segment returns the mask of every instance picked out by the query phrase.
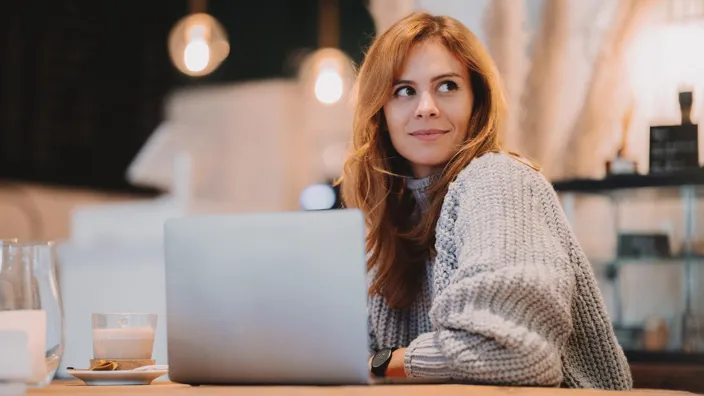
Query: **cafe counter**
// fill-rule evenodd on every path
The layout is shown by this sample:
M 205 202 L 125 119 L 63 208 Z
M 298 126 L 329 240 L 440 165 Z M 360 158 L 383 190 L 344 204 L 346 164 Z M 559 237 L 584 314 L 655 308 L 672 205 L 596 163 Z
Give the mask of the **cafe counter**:
M 392 396 L 396 395 L 411 396 L 510 396 L 601 396 L 616 395 L 645 396 L 661 395 L 665 396 L 684 395 L 693 395 L 693 393 L 678 391 L 639 389 L 626 392 L 574 389 L 546 388 L 504 387 L 463 385 L 389 385 L 365 386 L 204 386 L 194 387 L 166 382 L 156 382 L 151 385 L 141 386 L 85 386 L 81 381 L 57 381 L 42 389 L 32 389 L 27 392 L 27 396 L 44 395 L 61 396 L 76 395 L 83 396 L 128 395 L 138 396 L 147 395 L 153 396 L 162 395 L 206 395 L 217 396 L 226 395 L 249 396 L 309 395 L 316 396 Z

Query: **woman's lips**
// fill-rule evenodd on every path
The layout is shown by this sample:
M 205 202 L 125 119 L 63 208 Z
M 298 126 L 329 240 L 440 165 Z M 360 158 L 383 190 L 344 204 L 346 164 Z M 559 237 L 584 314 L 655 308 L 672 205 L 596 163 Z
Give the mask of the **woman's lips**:
M 420 140 L 427 141 L 433 141 L 438 139 L 450 131 L 445 130 L 435 129 L 425 129 L 423 130 L 418 130 L 410 133 L 410 135 Z

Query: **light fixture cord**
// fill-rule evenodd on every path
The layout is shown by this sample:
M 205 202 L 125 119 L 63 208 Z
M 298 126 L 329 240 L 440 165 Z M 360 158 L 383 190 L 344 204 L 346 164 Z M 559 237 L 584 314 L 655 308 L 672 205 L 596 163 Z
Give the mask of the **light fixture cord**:
M 189 1 L 190 9 L 190 13 L 192 14 L 201 13 L 205 13 L 207 10 L 207 0 L 191 0 Z
M 318 33 L 318 42 L 319 48 L 324 48 L 329 47 L 334 48 L 338 48 L 339 44 L 339 0 L 319 0 Z

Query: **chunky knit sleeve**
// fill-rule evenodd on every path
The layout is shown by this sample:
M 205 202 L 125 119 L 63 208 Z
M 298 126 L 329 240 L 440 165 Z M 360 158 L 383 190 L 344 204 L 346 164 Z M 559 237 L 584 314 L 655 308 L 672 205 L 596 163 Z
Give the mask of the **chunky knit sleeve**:
M 378 344 L 375 333 L 374 332 L 371 321 L 371 316 L 368 315 L 368 350 L 370 357 L 374 355 L 378 349 Z
M 466 169 L 451 188 L 454 194 L 449 203 L 456 205 L 454 225 L 450 232 L 456 243 L 457 267 L 446 285 L 435 298 L 430 314 L 436 331 L 421 335 L 411 343 L 405 354 L 405 370 L 410 377 L 448 377 L 480 383 L 496 384 L 558 386 L 563 380 L 561 352 L 572 331 L 571 303 L 575 287 L 575 275 L 570 263 L 567 242 L 567 228 L 554 190 L 540 174 L 521 164 L 509 168 L 476 166 Z

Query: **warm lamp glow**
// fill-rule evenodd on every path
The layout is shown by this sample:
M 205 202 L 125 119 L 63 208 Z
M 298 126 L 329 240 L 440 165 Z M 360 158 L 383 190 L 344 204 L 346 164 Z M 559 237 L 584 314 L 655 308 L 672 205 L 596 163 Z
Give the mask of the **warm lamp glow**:
M 210 50 L 205 35 L 207 28 L 203 25 L 198 24 L 193 26 L 189 29 L 188 42 L 184 51 L 184 63 L 187 69 L 191 72 L 202 72 L 208 65 L 210 58 Z
M 340 100 L 343 92 L 343 82 L 341 77 L 336 70 L 321 70 L 316 80 L 315 87 L 315 94 L 317 99 L 324 104 L 333 104 Z
M 229 46 L 225 31 L 216 19 L 206 13 L 191 14 L 178 22 L 172 30 L 169 39 L 169 52 L 173 63 L 183 73 L 193 76 L 203 76 L 213 72 L 229 54 Z
M 325 48 L 315 52 L 301 65 L 300 72 L 302 82 L 307 85 L 316 98 L 316 100 L 325 105 L 332 105 L 338 103 L 351 86 L 354 78 L 352 63 L 348 56 L 341 51 L 333 48 Z

